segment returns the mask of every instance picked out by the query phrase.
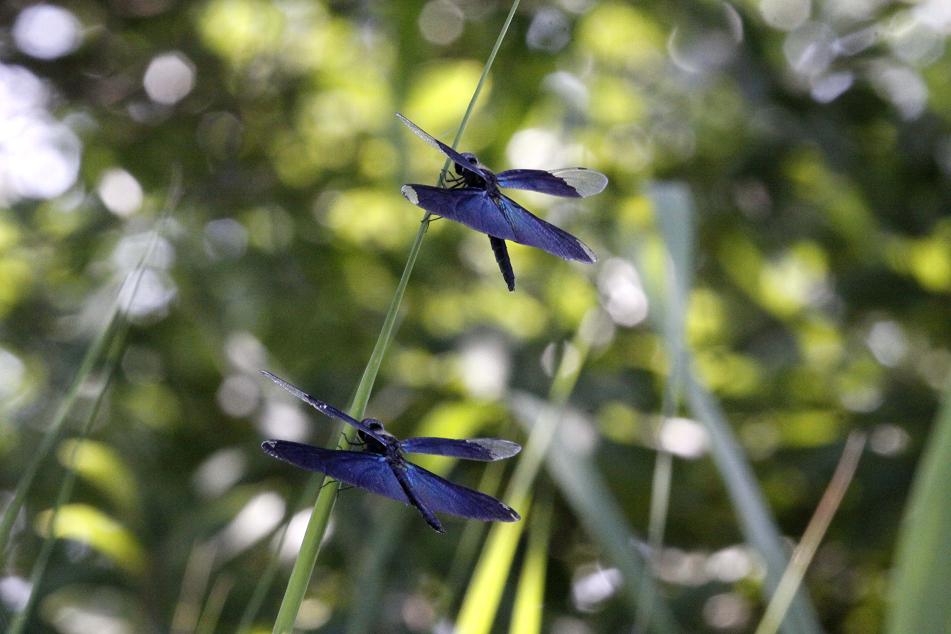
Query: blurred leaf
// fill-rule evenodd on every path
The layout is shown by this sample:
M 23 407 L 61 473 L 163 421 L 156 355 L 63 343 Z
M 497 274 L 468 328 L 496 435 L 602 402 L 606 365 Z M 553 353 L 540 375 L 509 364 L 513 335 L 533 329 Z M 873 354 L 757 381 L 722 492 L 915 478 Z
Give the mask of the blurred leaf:
M 81 477 L 103 492 L 123 514 L 136 518 L 140 515 L 138 501 L 140 493 L 133 473 L 117 451 L 105 443 L 89 440 L 68 439 L 62 442 L 57 451 L 57 457 L 64 467 L 71 467 Z M 69 464 L 70 456 L 74 456 L 72 465 Z
M 898 544 L 887 618 L 886 633 L 901 634 L 908 632 L 935 632 L 948 631 L 951 626 L 951 604 L 947 596 L 948 581 L 951 577 L 951 506 L 948 502 L 949 483 L 951 479 L 951 387 L 945 390 L 944 398 L 916 474 L 911 497 L 907 505 Z
M 51 534 L 58 539 L 71 539 L 82 543 L 101 553 L 125 570 L 135 575 L 139 575 L 144 572 L 147 561 L 147 554 L 132 532 L 122 524 L 94 507 L 84 504 L 76 503 L 62 506 L 56 518 L 55 531 Z M 53 517 L 53 511 L 47 510 L 38 514 L 35 525 L 39 535 L 46 537 L 50 535 L 50 523 Z

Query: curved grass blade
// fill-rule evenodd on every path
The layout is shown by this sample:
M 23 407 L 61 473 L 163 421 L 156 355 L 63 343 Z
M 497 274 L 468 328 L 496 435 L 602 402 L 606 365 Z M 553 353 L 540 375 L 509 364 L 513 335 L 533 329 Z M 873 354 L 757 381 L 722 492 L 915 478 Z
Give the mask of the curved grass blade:
M 467 634 L 484 634 L 492 628 L 504 588 L 509 575 L 516 548 L 526 521 L 517 524 L 492 526 L 464 598 L 456 624 L 456 629 Z M 560 414 L 573 390 L 587 353 L 587 345 L 568 344 L 565 348 L 552 384 L 549 397 L 553 407 L 543 409 L 531 431 L 504 497 L 513 506 L 524 510 L 524 517 L 528 517 L 531 490 L 561 419 Z
M 672 367 L 677 368 L 667 389 L 682 385 L 691 412 L 706 428 L 711 440 L 711 453 L 734 507 L 746 541 L 763 555 L 767 568 L 764 589 L 764 596 L 772 595 L 787 564 L 787 558 L 782 538 L 753 473 L 716 399 L 704 389 L 691 369 L 691 353 L 683 342 L 683 317 L 687 305 L 678 303 L 687 298 L 691 282 L 690 254 L 693 242 L 691 224 L 683 218 L 692 206 L 687 188 L 679 184 L 653 184 L 649 193 L 656 206 L 668 256 L 660 273 L 641 259 L 642 268 L 654 272 L 654 276 L 645 276 L 645 288 L 649 296 L 651 307 L 663 312 L 660 322 L 668 347 L 674 350 Z M 793 600 L 783 631 L 789 634 L 813 634 L 821 631 L 815 611 L 803 590 Z M 655 480 L 654 498 L 669 499 L 669 457 L 665 460 L 661 454 Z M 662 499 L 657 499 L 657 507 L 652 516 L 653 538 L 663 537 L 660 525 Z M 682 269 L 671 274 L 666 269 L 679 263 Z M 677 350 L 682 351 L 681 366 L 675 367 Z
M 97 364 L 115 341 L 122 340 L 128 328 L 126 310 L 132 303 L 146 263 L 153 252 L 158 236 L 158 228 L 156 228 L 145 251 L 134 269 L 125 279 L 118 292 L 105 326 L 89 347 L 65 396 L 55 413 L 52 421 L 18 481 L 13 497 L 0 518 L 0 568 L 5 564 L 12 527 L 41 464 L 61 434 L 81 389 Z M 181 195 L 181 178 L 179 172 L 174 171 L 165 204 L 157 223 L 159 227 L 176 206 Z M 133 287 L 125 306 L 120 305 L 124 289 L 131 282 Z
M 30 581 L 30 594 L 24 607 L 16 616 L 7 630 L 7 634 L 22 634 L 35 605 L 57 535 L 56 525 L 60 510 L 70 499 L 75 483 L 77 474 L 73 467 L 80 448 L 100 410 L 105 395 L 111 382 L 124 345 L 124 337 L 120 336 L 115 339 L 112 353 L 108 357 L 101 385 L 80 431 L 79 439 L 72 444 L 67 462 L 67 469 L 57 495 L 47 533 L 31 572 Z
M 224 605 L 235 583 L 234 577 L 229 574 L 220 574 L 211 589 L 197 626 L 194 630 L 195 634 L 213 634 L 219 630 L 219 623 Z
M 290 633 L 311 577 L 339 487 L 336 481 L 322 487 L 307 526 L 299 555 L 295 561 L 273 630 L 274 633 Z M 355 393 L 349 412 L 354 418 L 362 419 L 383 357 L 393 337 L 401 303 L 421 247 L 428 226 L 430 213 L 425 213 L 422 219 L 396 290 L 389 307 L 380 333 Z M 491 52 L 461 122 L 451 147 L 455 148 L 461 138 L 492 65 L 511 23 L 520 0 L 515 0 Z M 437 182 L 441 187 L 444 183 L 451 161 L 447 157 Z M 339 449 L 348 444 L 350 437 L 344 436 L 338 444 Z M 337 430 L 342 432 L 340 423 Z
M 504 498 L 520 508 L 527 508 L 528 498 L 543 461 L 547 463 L 549 473 L 591 536 L 601 544 L 627 580 L 625 599 L 629 600 L 632 610 L 640 611 L 640 600 L 634 581 L 646 577 L 647 569 L 630 546 L 631 532 L 616 504 L 588 458 L 572 450 L 559 439 L 558 431 L 564 410 L 587 356 L 589 344 L 579 333 L 572 344 L 567 345 L 554 378 L 547 403 L 539 403 L 531 408 L 538 416 L 530 426 L 529 437 Z M 466 593 L 457 623 L 457 629 L 468 634 L 481 634 L 491 629 L 511 567 L 518 535 L 507 534 L 527 522 L 516 525 L 495 525 L 491 527 L 489 536 Z M 666 608 L 657 602 L 653 626 L 665 632 L 676 631 L 672 618 Z
M 577 444 L 557 433 L 546 456 L 546 465 L 548 473 L 590 537 L 601 547 L 607 560 L 620 570 L 624 583 L 621 588 L 622 597 L 635 615 L 648 608 L 652 614 L 647 631 L 678 632 L 679 628 L 666 604 L 662 600 L 647 563 L 631 545 L 634 533 L 590 456 L 578 450 Z M 526 411 L 538 412 L 552 406 L 527 396 Z
M 711 453 L 735 510 L 744 539 L 759 552 L 766 564 L 766 575 L 764 581 L 764 596 L 772 596 L 788 563 L 781 535 L 751 468 L 742 451 L 723 412 L 715 398 L 701 384 L 689 366 L 685 373 L 685 386 L 688 403 L 694 416 L 705 425 L 710 438 Z M 800 589 L 791 605 L 782 629 L 790 634 L 810 634 L 822 632 L 815 612 L 804 591 Z
M 854 431 L 849 437 L 832 478 L 799 544 L 794 551 L 789 565 L 784 573 L 755 634 L 775 634 L 805 574 L 826 531 L 846 492 L 855 472 L 865 444 L 865 434 Z
M 905 513 L 897 547 L 896 568 L 890 599 L 885 631 L 892 634 L 947 631 L 951 620 L 951 604 L 948 600 L 947 588 L 951 573 L 951 506 L 948 502 L 948 484 L 951 480 L 951 381 L 945 390 L 942 404 L 916 474 L 911 495 Z

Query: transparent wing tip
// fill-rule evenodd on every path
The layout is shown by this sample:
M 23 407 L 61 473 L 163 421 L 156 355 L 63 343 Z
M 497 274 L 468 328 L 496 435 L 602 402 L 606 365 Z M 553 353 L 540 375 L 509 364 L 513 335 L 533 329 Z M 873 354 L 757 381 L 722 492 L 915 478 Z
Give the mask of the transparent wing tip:
M 608 179 L 606 175 L 595 170 L 581 167 L 555 170 L 552 173 L 560 178 L 569 186 L 575 190 L 580 197 L 587 197 L 595 195 L 603 191 L 606 187 L 608 183 Z
M 499 460 L 509 458 L 517 454 L 521 451 L 521 446 L 517 443 L 511 441 L 499 439 L 487 438 L 489 439 L 477 439 L 474 441 L 489 452 L 492 460 Z
M 597 256 L 592 249 L 585 244 L 579 240 L 579 244 L 584 252 L 588 257 L 588 262 L 593 263 L 597 262 Z
M 400 190 L 403 196 L 409 201 L 413 204 L 418 206 L 419 202 L 418 194 L 413 186 L 409 185 L 403 185 Z
M 260 372 L 271 380 L 276 384 L 285 390 L 301 400 L 308 401 L 308 395 L 300 389 L 286 381 L 266 370 L 260 370 Z

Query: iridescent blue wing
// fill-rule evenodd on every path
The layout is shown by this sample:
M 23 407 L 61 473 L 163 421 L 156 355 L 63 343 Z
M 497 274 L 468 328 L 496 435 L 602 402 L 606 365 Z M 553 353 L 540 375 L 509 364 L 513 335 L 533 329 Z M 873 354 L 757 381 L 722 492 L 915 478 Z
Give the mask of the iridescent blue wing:
M 337 480 L 407 504 L 410 502 L 388 464 L 384 455 L 367 452 L 358 452 L 327 449 L 300 443 L 278 440 L 269 440 L 262 443 L 262 449 L 271 456 L 305 470 L 323 473 Z
M 412 184 L 402 186 L 401 191 L 410 202 L 431 212 L 458 222 L 476 230 L 497 238 L 539 248 L 564 259 L 591 262 L 596 261 L 596 256 L 586 245 L 572 235 L 553 225 L 542 220 L 507 197 L 500 194 L 493 196 L 483 189 L 475 188 L 446 189 L 423 185 Z
M 556 196 L 569 197 L 588 197 L 599 193 L 604 190 L 608 182 L 607 177 L 602 173 L 585 168 L 565 168 L 550 171 L 530 169 L 515 169 L 502 172 L 496 175 L 497 183 L 500 187 L 528 190 Z
M 359 421 L 340 410 L 311 396 L 295 386 L 271 373 L 265 370 L 261 370 L 262 375 L 263 374 L 285 390 L 306 403 L 310 405 L 325 415 L 336 418 L 356 428 L 384 444 L 386 444 L 386 440 L 375 431 L 363 422 Z
M 495 200 L 501 213 L 513 230 L 514 238 L 505 238 L 521 244 L 539 248 L 547 252 L 567 260 L 574 260 L 592 263 L 597 259 L 593 251 L 578 239 L 569 233 L 539 218 L 504 195 L 500 195 Z
M 414 132 L 420 138 L 433 147 L 439 150 L 458 165 L 467 170 L 485 179 L 486 174 L 460 153 L 427 133 L 401 114 L 397 113 L 397 118 Z
M 401 193 L 412 203 L 435 214 L 458 222 L 483 233 L 503 239 L 516 240 L 515 229 L 500 212 L 498 207 L 487 192 L 480 188 L 470 188 L 448 189 L 424 185 L 411 184 L 402 186 Z
M 446 513 L 468 518 L 486 521 L 503 521 L 508 522 L 517 521 L 521 518 L 517 512 L 495 498 L 480 492 L 448 481 L 412 463 L 406 463 L 406 475 L 414 493 L 422 504 L 432 511 Z
M 495 461 L 511 457 L 517 454 L 521 449 L 519 444 L 506 440 L 489 438 L 467 439 L 452 439 L 433 437 L 417 437 L 407 439 L 400 442 L 400 447 L 404 452 L 448 456 L 470 460 L 485 461 Z

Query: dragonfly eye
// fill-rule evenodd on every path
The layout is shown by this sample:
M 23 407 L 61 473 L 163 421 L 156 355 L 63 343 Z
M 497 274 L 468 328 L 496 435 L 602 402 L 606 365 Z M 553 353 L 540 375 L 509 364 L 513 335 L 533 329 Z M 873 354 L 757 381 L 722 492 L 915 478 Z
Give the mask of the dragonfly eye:
M 368 418 L 363 421 L 372 431 L 377 432 L 382 432 L 384 429 L 383 423 L 377 419 Z

